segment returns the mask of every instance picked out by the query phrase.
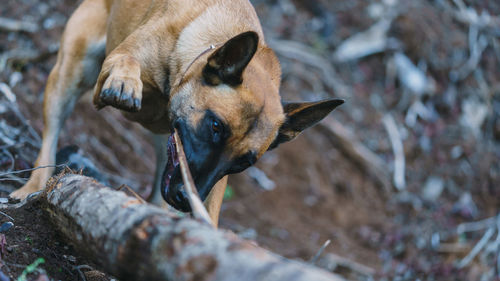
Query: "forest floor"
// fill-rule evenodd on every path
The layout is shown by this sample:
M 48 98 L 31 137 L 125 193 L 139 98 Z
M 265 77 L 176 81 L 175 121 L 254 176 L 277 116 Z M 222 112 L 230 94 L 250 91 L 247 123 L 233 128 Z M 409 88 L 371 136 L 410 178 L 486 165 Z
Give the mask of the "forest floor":
M 358 0 L 254 0 L 254 4 L 270 44 L 277 52 L 283 71 L 281 94 L 284 100 L 315 100 L 331 97 L 343 98 L 347 101 L 319 126 L 310 129 L 293 141 L 265 154 L 255 168 L 230 177 L 227 198 L 222 208 L 220 227 L 231 230 L 285 257 L 309 261 L 327 240 L 331 241 L 317 264 L 353 280 L 500 280 L 500 219 L 496 218 L 500 207 L 500 2 L 484 0 L 445 0 L 425 1 L 397 0 L 364 1 Z M 0 6 L 0 16 L 36 24 L 23 31 L 0 31 L 0 196 L 5 197 L 28 177 L 30 173 L 2 174 L 32 167 L 40 144 L 43 92 L 48 74 L 55 62 L 58 43 L 66 21 L 79 2 L 68 0 L 3 0 Z M 97 113 L 91 102 L 91 93 L 80 100 L 62 132 L 58 147 L 79 146 L 78 152 L 95 164 L 111 187 L 127 184 L 146 197 L 150 192 L 155 166 L 154 151 L 150 135 L 138 125 L 126 121 L 117 109 L 105 108 Z M 0 280 L 18 280 L 24 271 L 30 280 L 81 280 L 81 273 L 89 280 L 110 280 L 57 236 L 34 205 L 0 216 Z M 373 163 L 365 153 L 354 157 L 350 145 L 363 147 L 377 158 Z M 342 137 L 331 131 L 332 127 L 348 132 Z M 393 173 L 404 176 L 393 182 Z

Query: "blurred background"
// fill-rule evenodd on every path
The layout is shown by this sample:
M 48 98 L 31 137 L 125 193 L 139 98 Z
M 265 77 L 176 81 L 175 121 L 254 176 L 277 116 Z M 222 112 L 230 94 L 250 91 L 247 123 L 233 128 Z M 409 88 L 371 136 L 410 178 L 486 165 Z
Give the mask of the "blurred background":
M 305 132 L 295 140 L 268 153 L 252 168 L 230 178 L 219 225 L 288 258 L 311 261 L 327 240 L 331 242 L 314 263 L 351 280 L 500 280 L 500 270 L 500 156 L 500 1 L 493 0 L 252 0 L 265 31 L 267 41 L 280 58 L 283 72 L 281 94 L 285 101 L 316 100 L 331 97 L 343 98 L 347 101 L 319 125 Z M 0 172 L 31 168 L 40 144 L 43 92 L 48 73 L 54 64 L 59 40 L 66 20 L 81 1 L 67 0 L 3 0 L 0 4 L 0 151 Z M 126 121 L 117 110 L 106 108 L 97 114 L 87 93 L 67 122 L 59 143 L 60 148 L 77 145 L 68 150 L 91 162 L 111 187 L 127 184 L 144 196 L 150 193 L 155 166 L 154 150 L 149 134 L 138 125 Z M 0 176 L 0 188 L 5 194 L 21 186 L 30 173 Z

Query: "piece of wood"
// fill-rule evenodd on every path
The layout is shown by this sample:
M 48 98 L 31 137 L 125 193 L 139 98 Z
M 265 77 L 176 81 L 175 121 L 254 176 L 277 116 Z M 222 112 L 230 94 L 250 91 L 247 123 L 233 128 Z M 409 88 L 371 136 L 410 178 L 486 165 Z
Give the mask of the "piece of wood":
M 175 146 L 179 162 L 179 164 L 184 184 L 184 191 L 186 192 L 191 210 L 194 217 L 203 221 L 210 225 L 215 226 L 215 222 L 212 221 L 211 218 L 201 200 L 198 193 L 187 162 L 187 158 L 184 152 L 182 142 L 178 133 L 177 129 L 173 129 L 175 130 L 174 134 Z
M 392 185 L 390 181 L 390 177 L 386 163 L 379 157 L 355 138 L 354 135 L 339 122 L 331 117 L 327 117 L 324 121 L 319 123 L 317 127 L 321 129 L 331 136 L 336 145 L 336 147 L 348 156 L 353 161 L 359 164 L 369 175 L 375 179 L 378 186 L 382 187 L 385 192 L 390 193 L 392 189 Z
M 284 280 L 306 281 L 313 280 L 344 280 L 339 277 L 314 267 L 301 263 L 285 259 L 260 248 L 251 242 L 243 240 L 232 233 L 218 230 L 200 221 L 192 219 L 187 216 L 181 217 L 176 214 L 128 196 L 124 193 L 107 188 L 90 178 L 78 175 L 71 174 L 51 179 L 46 190 L 38 199 L 56 228 L 83 254 L 91 259 L 109 273 L 122 280 L 232 280 L 271 280 L 275 281 Z

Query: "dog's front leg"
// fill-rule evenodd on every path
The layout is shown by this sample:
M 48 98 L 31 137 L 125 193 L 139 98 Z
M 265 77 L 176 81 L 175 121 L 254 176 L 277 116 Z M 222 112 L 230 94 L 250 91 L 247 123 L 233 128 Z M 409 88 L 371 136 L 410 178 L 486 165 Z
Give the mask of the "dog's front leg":
M 95 106 L 99 109 L 109 105 L 119 109 L 131 112 L 138 112 L 141 108 L 143 84 L 141 80 L 141 71 L 140 62 L 133 56 L 124 52 L 112 53 L 105 59 L 94 90 L 94 96 L 93 101 Z

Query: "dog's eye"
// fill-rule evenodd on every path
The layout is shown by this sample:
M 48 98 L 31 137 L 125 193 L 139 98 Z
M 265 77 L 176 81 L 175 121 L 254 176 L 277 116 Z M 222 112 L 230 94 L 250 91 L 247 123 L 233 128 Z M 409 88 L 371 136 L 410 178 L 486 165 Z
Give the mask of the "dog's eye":
M 213 133 L 216 134 L 220 134 L 222 129 L 221 127 L 222 127 L 220 122 L 219 121 L 214 119 L 213 121 L 212 119 L 212 125 L 211 123 Z
M 210 126 L 212 138 L 212 140 L 214 143 L 218 143 L 222 141 L 224 133 L 224 127 L 221 121 L 216 118 L 214 118 L 210 120 Z

